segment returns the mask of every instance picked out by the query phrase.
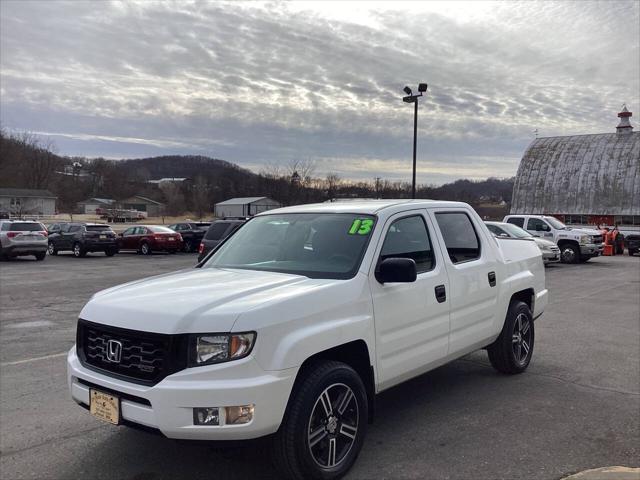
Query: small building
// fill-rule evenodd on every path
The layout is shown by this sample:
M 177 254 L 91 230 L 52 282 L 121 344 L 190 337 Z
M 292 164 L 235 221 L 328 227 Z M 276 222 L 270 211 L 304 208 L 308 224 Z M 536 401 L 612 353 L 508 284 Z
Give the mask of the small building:
M 84 201 L 76 203 L 77 210 L 79 213 L 88 214 L 96 214 L 97 209 L 113 208 L 115 205 L 115 200 L 111 199 L 103 198 L 90 198 Z
M 240 197 L 238 198 L 234 198 L 215 204 L 214 211 L 216 217 L 240 217 L 251 216 L 262 212 L 281 207 L 280 203 L 267 197 Z
M 136 195 L 122 201 L 118 203 L 118 208 L 141 211 L 142 212 L 146 212 L 149 217 L 159 216 L 163 213 L 165 205 L 161 202 L 156 201 L 147 197 Z
M 552 215 L 569 224 L 597 225 L 601 223 L 624 226 L 640 226 L 640 132 L 634 132 L 629 120 L 632 114 L 625 106 L 618 115 L 620 120 L 615 133 L 608 133 L 537 138 L 527 148 L 520 163 L 514 184 L 511 214 L 543 214 Z
M 30 215 L 47 216 L 56 214 L 56 201 L 57 197 L 47 190 L 35 189 L 7 188 L 0 188 L 0 212 L 6 213 L 13 216 Z

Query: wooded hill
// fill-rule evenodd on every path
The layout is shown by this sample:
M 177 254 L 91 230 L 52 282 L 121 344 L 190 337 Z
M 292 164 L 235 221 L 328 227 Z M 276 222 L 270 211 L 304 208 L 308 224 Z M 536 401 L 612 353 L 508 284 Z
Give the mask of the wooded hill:
M 310 161 L 292 161 L 285 165 L 271 165 L 256 173 L 226 161 L 202 156 L 164 156 L 138 159 L 110 160 L 100 158 L 68 157 L 56 155 L 54 144 L 44 142 L 36 136 L 26 133 L 13 135 L 0 130 L 0 187 L 47 189 L 58 196 L 58 209 L 62 212 L 73 211 L 77 202 L 91 197 L 110 198 L 121 200 L 134 195 L 143 195 L 167 204 L 167 214 L 179 214 L 185 211 L 191 211 L 203 216 L 210 214 L 215 203 L 234 197 L 255 196 L 268 196 L 286 205 L 323 201 L 340 198 L 409 198 L 411 190 L 409 182 L 394 182 L 380 178 L 359 182 L 343 180 L 335 172 L 318 179 L 314 174 L 314 164 Z M 510 204 L 514 178 L 506 179 L 489 178 L 483 181 L 460 180 L 440 186 L 419 185 L 417 194 L 418 198 L 427 198 L 465 201 L 477 207 L 483 204 L 504 201 Z M 148 181 L 162 178 L 188 178 L 186 182 L 157 184 Z

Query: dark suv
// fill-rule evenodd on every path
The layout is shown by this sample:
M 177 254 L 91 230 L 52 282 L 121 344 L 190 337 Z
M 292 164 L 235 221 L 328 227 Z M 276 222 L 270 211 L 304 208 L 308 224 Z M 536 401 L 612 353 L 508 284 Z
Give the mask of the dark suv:
M 179 223 L 173 224 L 168 227 L 180 234 L 183 240 L 183 252 L 194 252 L 198 246 L 212 222 L 200 222 L 186 221 Z
M 50 255 L 55 255 L 60 251 L 72 251 L 75 257 L 83 257 L 90 252 L 103 252 L 108 256 L 112 256 L 118 252 L 117 239 L 116 235 L 109 225 L 104 224 L 82 223 L 60 223 L 49 226 L 49 236 L 48 251 Z
M 628 250 L 628 255 L 632 256 L 636 253 L 640 252 L 640 233 L 632 233 L 625 236 L 625 243 Z
M 198 262 L 202 261 L 207 254 L 223 240 L 235 231 L 247 221 L 247 218 L 227 218 L 220 220 L 214 221 L 210 226 L 199 245 L 198 252 Z

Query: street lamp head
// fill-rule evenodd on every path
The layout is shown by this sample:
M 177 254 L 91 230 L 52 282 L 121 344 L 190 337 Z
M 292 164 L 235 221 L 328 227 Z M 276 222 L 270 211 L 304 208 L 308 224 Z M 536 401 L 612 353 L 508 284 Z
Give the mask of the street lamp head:
M 417 102 L 417 98 L 419 97 L 410 95 L 409 96 L 403 97 L 403 101 L 407 103 L 412 103 Z
M 407 95 L 411 95 L 412 94 L 412 90 L 407 86 L 405 86 L 403 90 L 404 90 L 404 91 Z
M 426 83 L 420 83 L 418 87 L 418 91 L 421 92 L 426 92 L 428 87 L 428 84 Z

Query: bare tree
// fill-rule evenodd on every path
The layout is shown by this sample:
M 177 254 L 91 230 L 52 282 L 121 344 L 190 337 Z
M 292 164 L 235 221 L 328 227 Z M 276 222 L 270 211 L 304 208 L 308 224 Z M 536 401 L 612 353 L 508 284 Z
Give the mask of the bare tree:
M 168 215 L 177 215 L 183 213 L 185 210 L 185 200 L 184 195 L 179 186 L 173 182 L 163 182 L 159 187 L 165 198 L 165 210 Z
M 202 219 L 204 213 L 209 211 L 210 207 L 209 197 L 210 199 L 210 187 L 206 180 L 202 175 L 198 175 L 195 179 L 192 189 L 192 200 L 195 213 L 197 213 L 199 219 Z
M 333 172 L 329 172 L 326 177 L 325 182 L 328 200 L 334 199 L 337 193 L 337 189 L 341 182 L 341 177 L 337 173 Z

